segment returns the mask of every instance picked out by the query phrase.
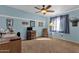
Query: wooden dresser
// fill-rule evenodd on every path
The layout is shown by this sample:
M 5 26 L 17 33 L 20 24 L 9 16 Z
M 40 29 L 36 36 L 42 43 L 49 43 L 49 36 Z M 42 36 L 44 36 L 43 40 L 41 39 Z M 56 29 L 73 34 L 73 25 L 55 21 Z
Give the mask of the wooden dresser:
M 48 29 L 46 28 L 44 28 L 42 32 L 42 36 L 44 37 L 48 37 Z
M 0 53 L 20 53 L 21 51 L 21 39 L 18 37 L 14 38 L 7 38 L 10 39 L 10 40 L 4 43 L 0 43 Z
M 10 53 L 21 53 L 21 40 L 19 39 L 14 39 L 16 40 L 11 40 L 9 44 L 11 45 L 9 45 Z
M 32 30 L 28 30 L 30 31 L 27 31 L 27 40 L 35 39 L 36 37 L 36 31 Z

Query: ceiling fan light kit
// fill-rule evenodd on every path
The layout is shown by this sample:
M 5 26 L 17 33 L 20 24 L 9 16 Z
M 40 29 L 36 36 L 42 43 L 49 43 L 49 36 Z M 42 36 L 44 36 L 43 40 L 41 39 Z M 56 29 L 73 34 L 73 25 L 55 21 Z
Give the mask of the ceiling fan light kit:
M 34 7 L 39 10 L 41 10 L 35 13 L 39 13 L 40 12 L 45 15 L 47 12 L 54 12 L 54 10 L 49 10 L 49 8 L 53 6 L 49 5 L 47 6 L 43 5 L 42 8 Z
M 41 13 L 46 14 L 48 12 L 46 10 L 42 10 Z

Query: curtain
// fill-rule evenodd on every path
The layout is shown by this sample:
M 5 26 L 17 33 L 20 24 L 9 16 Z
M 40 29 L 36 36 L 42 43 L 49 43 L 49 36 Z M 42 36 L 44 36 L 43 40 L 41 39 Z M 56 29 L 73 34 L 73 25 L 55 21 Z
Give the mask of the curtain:
M 50 19 L 50 23 L 52 23 L 52 25 L 50 29 L 52 32 L 56 32 L 65 33 L 69 33 L 69 15 L 60 15 L 62 16 L 51 17 Z

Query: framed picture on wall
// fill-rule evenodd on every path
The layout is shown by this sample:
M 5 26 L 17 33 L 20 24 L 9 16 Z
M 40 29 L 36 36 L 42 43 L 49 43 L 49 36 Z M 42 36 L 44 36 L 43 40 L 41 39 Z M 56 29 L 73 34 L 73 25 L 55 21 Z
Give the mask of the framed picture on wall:
M 41 27 L 43 27 L 43 22 L 38 22 L 38 26 Z
M 71 20 L 72 24 L 73 27 L 77 27 L 78 25 L 78 20 Z
M 28 23 L 29 24 L 27 20 L 23 20 L 22 23 L 22 24 L 24 27 L 28 27 Z
M 13 19 L 12 18 L 8 18 L 7 17 L 6 22 L 7 29 L 11 29 L 13 26 Z
M 30 21 L 30 27 L 35 27 L 35 21 Z

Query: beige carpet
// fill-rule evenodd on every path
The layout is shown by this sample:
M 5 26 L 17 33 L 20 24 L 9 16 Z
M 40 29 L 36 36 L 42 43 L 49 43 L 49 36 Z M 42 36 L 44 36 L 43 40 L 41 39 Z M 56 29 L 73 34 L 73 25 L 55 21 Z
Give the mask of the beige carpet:
M 79 44 L 74 43 L 61 40 L 56 39 L 44 38 L 36 38 L 38 39 L 30 40 L 22 41 L 22 52 L 25 53 L 72 53 L 77 52 L 78 54 L 79 50 Z

